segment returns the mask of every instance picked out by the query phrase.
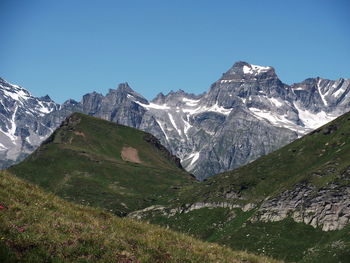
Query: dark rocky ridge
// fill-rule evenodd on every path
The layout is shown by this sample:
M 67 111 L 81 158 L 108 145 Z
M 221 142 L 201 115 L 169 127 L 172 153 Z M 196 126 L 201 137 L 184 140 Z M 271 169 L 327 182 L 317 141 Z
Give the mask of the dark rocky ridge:
M 181 160 L 176 156 L 171 154 L 168 149 L 165 148 L 160 142 L 157 138 L 150 134 L 146 134 L 144 137 L 144 140 L 149 143 L 153 146 L 158 150 L 160 151 L 162 155 L 166 157 L 166 159 L 167 159 L 172 162 L 179 168 L 183 170 L 184 170 L 181 164 Z

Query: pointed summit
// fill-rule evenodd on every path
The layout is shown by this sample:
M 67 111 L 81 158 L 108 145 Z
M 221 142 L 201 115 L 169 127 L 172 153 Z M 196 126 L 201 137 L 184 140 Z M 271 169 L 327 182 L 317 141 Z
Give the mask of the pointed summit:
M 145 104 L 148 104 L 148 100 L 138 93 L 133 90 L 129 85 L 127 82 L 125 82 L 119 84 L 117 89 L 116 90 L 112 89 L 109 90 L 109 92 L 106 96 L 109 94 L 117 94 L 122 97 L 128 98 L 132 100 L 136 100 Z
M 124 83 L 120 83 L 118 86 L 117 91 L 125 92 L 130 93 L 134 92 L 130 87 L 128 83 L 126 82 Z
M 154 103 L 159 104 L 164 104 L 165 102 L 165 98 L 166 98 L 164 94 L 161 92 L 160 93 L 156 95 L 156 97 L 150 102 Z
M 40 97 L 39 100 L 47 102 L 53 102 L 53 101 L 48 94 L 47 95 Z
M 273 67 L 267 66 L 262 66 L 250 64 L 246 62 L 242 61 L 238 61 L 225 73 L 223 75 L 221 79 L 226 80 L 232 79 L 253 78 L 259 77 L 264 74 L 266 76 L 273 77 L 277 77 L 275 73 L 275 71 Z

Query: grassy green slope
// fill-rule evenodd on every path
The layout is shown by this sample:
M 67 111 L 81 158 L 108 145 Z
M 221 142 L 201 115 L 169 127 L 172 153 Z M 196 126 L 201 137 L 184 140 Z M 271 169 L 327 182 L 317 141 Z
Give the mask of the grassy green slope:
M 73 204 L 57 197 L 53 194 L 44 192 L 37 186 L 27 183 L 16 177 L 0 171 L 0 261 L 4 263 L 17 262 L 121 262 L 125 263 L 130 262 L 237 262 L 276 262 L 274 260 L 252 255 L 245 252 L 236 252 L 218 245 L 201 242 L 190 237 L 151 225 L 134 221 L 130 219 L 116 217 L 111 214 L 99 209 Z
M 339 177 L 350 165 L 350 114 L 345 114 L 328 124 L 286 146 L 243 167 L 211 177 L 199 185 L 188 186 L 188 190 L 182 197 L 182 203 L 205 202 L 209 203 L 218 202 L 224 202 L 241 204 L 250 203 L 260 204 L 265 198 L 277 195 L 286 189 L 290 189 L 297 183 L 306 182 L 320 188 L 334 182 L 338 185 L 349 185 L 349 179 Z M 226 208 L 203 208 L 185 213 L 179 213 L 171 217 L 165 217 L 158 213 L 149 214 L 145 219 L 153 223 L 169 226 L 176 230 L 191 234 L 199 238 L 224 244 L 236 249 L 246 249 L 254 252 L 268 255 L 288 261 L 323 262 L 347 262 L 350 257 L 350 225 L 341 230 L 325 232 L 302 223 L 297 223 L 290 219 L 267 223 L 260 222 L 250 223 L 249 218 L 255 213 L 255 209 L 245 213 L 240 209 L 230 210 Z M 235 193 L 238 198 L 228 198 L 227 193 Z
M 236 250 L 246 250 L 256 254 L 267 255 L 288 262 L 303 262 L 326 263 L 348 262 L 350 255 L 350 225 L 341 230 L 325 232 L 320 229 L 301 223 L 296 223 L 290 218 L 277 222 L 256 222 L 252 223 L 248 219 L 255 211 L 244 212 L 239 209 L 230 210 L 226 208 L 204 208 L 181 214 L 177 214 L 169 218 L 164 216 L 155 214 L 145 219 L 155 224 L 169 227 L 174 230 L 188 234 L 200 239 L 225 245 Z
M 64 198 L 77 202 L 105 208 L 119 215 L 155 204 L 165 204 L 170 200 L 175 198 L 179 189 L 179 185 L 192 184 L 196 183 L 187 173 L 175 165 L 174 161 L 166 150 L 158 145 L 153 136 L 138 130 L 82 114 L 75 113 L 45 142 L 31 155 L 26 160 L 8 169 L 15 175 L 37 184 L 44 188 L 49 190 Z M 131 147 L 136 150 L 141 163 L 124 161 L 120 155 L 124 147 Z

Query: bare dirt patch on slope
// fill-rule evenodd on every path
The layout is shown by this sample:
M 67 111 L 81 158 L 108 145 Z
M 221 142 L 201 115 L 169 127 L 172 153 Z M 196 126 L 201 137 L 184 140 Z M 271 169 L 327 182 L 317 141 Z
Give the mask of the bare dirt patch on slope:
M 125 161 L 127 161 L 135 163 L 140 163 L 141 165 L 142 161 L 140 159 L 138 155 L 138 151 L 135 148 L 131 147 L 123 147 L 123 148 L 121 152 L 121 158 Z
M 79 136 L 85 137 L 85 134 L 83 132 L 79 131 L 74 131 L 74 135 L 75 134 Z

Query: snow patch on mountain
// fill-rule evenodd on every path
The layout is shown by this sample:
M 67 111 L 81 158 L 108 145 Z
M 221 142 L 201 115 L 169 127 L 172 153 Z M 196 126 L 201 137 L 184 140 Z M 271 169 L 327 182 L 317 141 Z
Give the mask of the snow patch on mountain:
M 0 144 L 0 150 L 4 150 L 8 149 L 6 146 L 1 143 Z
M 173 117 L 172 114 L 168 113 L 169 118 L 171 122 L 171 123 L 181 137 L 182 133 L 181 130 L 177 127 L 176 122 L 175 122 Z
M 143 107 L 147 109 L 152 109 L 163 110 L 167 110 L 171 108 L 165 104 L 161 105 L 153 103 L 146 104 L 140 103 L 142 102 L 134 101 L 138 104 Z
M 195 166 L 196 163 L 199 158 L 200 154 L 200 152 L 193 152 L 195 153 L 191 153 L 186 159 L 186 160 L 190 160 L 190 162 L 188 166 L 187 164 L 187 169 L 188 171 L 192 171 Z
M 339 85 L 339 83 L 334 83 L 332 87 L 337 89 L 338 85 L 340 86 L 333 94 L 334 97 L 337 98 L 341 96 L 346 92 L 350 85 L 350 81 L 348 80 L 344 80 L 343 85 Z
M 161 122 L 156 119 L 157 124 L 158 124 L 161 129 L 163 133 L 166 138 L 167 141 L 169 141 L 169 137 L 168 137 L 167 133 L 161 123 Z
M 258 119 L 267 121 L 273 125 L 274 126 L 291 130 L 301 134 L 304 134 L 309 131 L 289 120 L 286 115 L 279 115 L 281 114 L 270 112 L 272 111 L 263 110 L 256 108 L 251 107 L 249 109 Z
M 268 67 L 255 65 L 250 64 L 252 65 L 245 65 L 243 66 L 243 70 L 244 74 L 260 74 L 264 72 L 266 72 L 272 68 L 270 67 Z
M 321 78 L 317 83 L 317 85 L 318 91 L 325 106 L 328 106 L 328 104 L 325 97 L 326 97 L 326 94 L 322 94 L 320 86 Z
M 318 128 L 331 121 L 335 119 L 338 116 L 330 115 L 323 111 L 315 113 L 312 112 L 308 110 L 303 110 L 298 106 L 295 103 L 295 106 L 298 111 L 300 120 L 303 122 L 305 129 L 306 127 L 308 131 L 311 131 Z
M 220 107 L 217 103 L 211 106 L 200 106 L 196 108 L 184 108 L 182 112 L 189 113 L 192 115 L 201 113 L 206 112 L 215 112 L 220 114 L 227 115 L 232 111 L 232 109 L 228 109 L 221 106 Z
M 283 106 L 283 103 L 278 99 L 271 97 L 272 98 L 268 98 L 276 107 L 280 107 Z
M 181 100 L 188 106 L 192 106 L 191 107 L 197 106 L 200 101 L 200 100 L 189 99 L 185 97 Z

